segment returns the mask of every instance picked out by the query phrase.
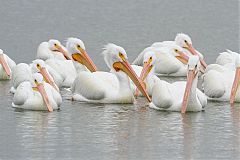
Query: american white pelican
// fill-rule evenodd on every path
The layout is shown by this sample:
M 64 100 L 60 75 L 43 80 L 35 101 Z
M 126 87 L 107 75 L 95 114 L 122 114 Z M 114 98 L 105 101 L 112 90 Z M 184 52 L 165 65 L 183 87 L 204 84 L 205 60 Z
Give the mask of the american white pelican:
M 78 73 L 82 71 L 87 70 L 86 67 L 91 71 L 94 71 L 98 69 L 96 67 L 88 55 L 85 48 L 84 44 L 80 39 L 74 38 L 68 38 L 66 45 L 66 46 L 69 53 L 72 57 L 71 59 L 73 60 L 67 60 L 49 59 L 46 61 L 46 65 L 47 64 L 57 71 L 61 76 L 64 81 L 62 86 L 65 87 L 70 87 L 77 76 Z
M 158 78 L 155 74 L 155 68 L 156 56 L 155 52 L 151 51 L 147 51 L 144 55 L 143 60 L 143 67 L 135 65 L 131 65 L 134 70 L 143 82 L 149 96 L 152 96 L 152 89 L 155 83 Z M 135 96 L 137 96 L 139 95 L 139 91 L 136 87 L 134 83 L 131 80 L 131 87 L 134 94 L 135 92 Z M 140 94 L 141 96 L 143 95 L 141 94 Z
M 220 65 L 216 64 L 212 64 L 207 67 L 206 72 L 204 75 L 203 80 L 203 86 L 204 92 L 209 98 L 209 100 L 218 101 L 229 101 L 232 103 L 236 102 L 240 102 L 240 92 L 238 88 L 238 86 L 240 79 L 240 62 L 239 53 L 235 61 L 235 70 L 230 69 L 227 67 Z
M 19 108 L 31 110 L 46 110 L 50 111 L 50 112 L 59 108 L 62 102 L 62 99 L 60 94 L 49 84 L 44 82 L 42 75 L 38 73 L 34 73 L 36 74 L 33 74 L 33 78 L 31 81 L 27 81 L 23 82 L 18 86 L 15 94 L 14 94 L 12 106 L 15 108 Z
M 184 53 L 182 48 L 174 44 L 172 44 L 167 46 L 158 48 L 150 47 L 147 48 L 142 51 L 138 57 L 134 60 L 133 64 L 140 65 L 144 64 L 143 63 L 143 58 L 145 53 L 149 51 L 155 52 L 156 56 L 155 72 L 160 75 L 165 76 L 186 76 L 187 70 L 187 66 L 184 64 L 187 64 L 188 58 L 188 56 Z
M 71 60 L 70 56 L 69 56 L 67 51 L 65 47 L 57 40 L 52 39 L 47 42 L 44 42 L 40 43 L 40 44 L 37 50 L 37 58 L 40 59 L 45 60 L 55 58 L 53 59 L 67 60 L 65 59 L 70 60 Z
M 183 81 L 175 82 L 171 84 L 162 80 L 158 79 L 153 87 L 152 96 L 152 103 L 149 104 L 150 107 L 159 110 L 178 111 L 182 111 L 180 112 L 185 113 L 185 111 L 191 111 L 193 112 L 202 111 L 203 109 L 207 104 L 207 98 L 198 88 L 197 90 L 198 76 L 200 66 L 199 57 L 197 56 L 190 56 L 188 63 L 188 67 L 187 82 Z M 147 70 L 149 69 L 144 69 Z
M 200 61 L 203 68 L 204 69 L 205 69 L 207 65 L 205 61 L 203 60 L 204 58 L 202 54 L 193 47 L 191 38 L 186 34 L 182 33 L 178 33 L 180 34 L 177 34 L 174 41 L 169 41 L 157 42 L 153 43 L 151 47 L 162 47 L 170 45 L 175 44 L 183 48 L 184 50 L 182 51 L 188 55 L 188 56 L 192 55 L 196 55 L 200 57 Z
M 102 72 L 98 71 L 94 72 L 88 72 L 84 71 L 79 73 L 73 84 L 72 89 L 71 88 L 73 95 L 71 100 L 74 100 L 91 103 L 134 103 L 134 97 L 130 87 L 129 76 L 131 79 L 142 93 L 143 95 L 147 97 L 148 101 L 151 101 L 149 96 L 144 88 L 142 81 L 140 81 L 130 65 L 127 60 L 127 54 L 123 48 L 114 44 L 109 44 L 105 46 L 105 50 L 103 51 L 104 59 L 107 65 L 111 70 L 110 72 Z
M 72 57 L 73 63 L 77 72 L 78 73 L 82 71 L 89 71 L 93 72 L 97 71 L 97 67 L 96 66 L 88 55 L 86 51 L 85 46 L 82 40 L 81 40 L 77 38 L 71 38 L 73 37 L 69 38 L 68 39 L 66 45 L 68 51 L 71 55 Z
M 76 71 L 73 64 L 71 60 L 71 57 L 65 47 L 57 40 L 54 40 L 52 39 L 47 42 L 42 42 L 39 46 L 37 52 L 37 57 L 40 59 L 45 60 L 45 63 L 56 71 L 60 76 L 59 81 L 63 81 L 61 85 L 63 87 L 70 87 L 72 84 L 76 76 Z
M 16 65 L 16 63 L 12 60 L 5 54 L 4 54 L 2 49 L 0 49 L 0 80 L 10 79 L 11 78 L 11 74 L 12 70 Z
M 11 93 L 15 93 L 17 87 L 23 82 L 32 80 L 32 77 L 33 73 L 41 73 L 44 78 L 45 81 L 51 85 L 58 91 L 59 91 L 58 85 L 61 85 L 62 82 L 60 78 L 61 78 L 59 74 L 53 69 L 45 64 L 43 60 L 37 59 L 38 60 L 34 60 L 30 65 L 24 63 L 20 63 L 14 67 L 16 68 L 13 69 L 12 78 L 12 86 L 10 91 Z M 56 82 L 55 80 L 56 78 Z M 57 81 L 57 85 L 56 83 Z

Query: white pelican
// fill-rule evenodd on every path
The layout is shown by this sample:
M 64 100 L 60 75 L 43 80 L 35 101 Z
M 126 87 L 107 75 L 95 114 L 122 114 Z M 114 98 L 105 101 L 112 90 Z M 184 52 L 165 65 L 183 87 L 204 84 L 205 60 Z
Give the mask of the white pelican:
M 88 55 L 85 48 L 84 44 L 80 39 L 74 38 L 68 38 L 66 45 L 67 47 L 68 52 L 71 54 L 72 58 L 71 59 L 73 60 L 66 60 L 50 59 L 46 61 L 46 63 L 58 72 L 61 76 L 64 81 L 62 86 L 65 87 L 70 87 L 77 76 L 78 73 L 82 71 L 86 70 L 86 66 L 90 71 L 94 71 L 98 69 L 96 67 Z
M 0 49 L 0 80 L 10 79 L 11 78 L 11 74 L 12 70 L 16 65 L 16 63 L 12 60 L 5 54 L 4 54 L 2 49 Z
M 16 68 L 13 69 L 12 78 L 12 86 L 10 91 L 11 93 L 15 93 L 17 87 L 23 82 L 32 80 L 32 77 L 33 73 L 41 73 L 44 78 L 45 81 L 51 85 L 58 91 L 59 91 L 58 84 L 61 85 L 60 75 L 53 69 L 45 64 L 43 60 L 37 59 L 38 60 L 34 60 L 30 65 L 24 63 L 20 63 L 14 67 Z M 57 80 L 57 85 L 55 82 L 54 78 L 55 79 Z
M 72 56 L 73 63 L 77 72 L 78 73 L 82 71 L 89 71 L 93 72 L 97 71 L 97 67 L 96 66 L 88 55 L 86 51 L 85 46 L 82 40 L 81 40 L 77 38 L 71 38 L 73 37 L 69 38 L 68 39 L 66 45 L 68 51 Z
M 177 34 L 174 41 L 169 41 L 157 42 L 153 43 L 151 47 L 161 47 L 170 45 L 175 44 L 185 49 L 182 51 L 188 55 L 188 56 L 192 55 L 196 55 L 199 56 L 201 64 L 203 68 L 204 69 L 205 69 L 207 65 L 205 61 L 203 60 L 204 58 L 202 54 L 193 47 L 191 38 L 186 34 L 182 33 L 178 33 L 180 34 Z
M 183 81 L 175 82 L 171 84 L 167 82 L 158 79 L 153 87 L 152 96 L 152 103 L 149 104 L 150 107 L 159 110 L 178 111 L 182 111 L 180 112 L 185 113 L 185 111 L 194 111 L 192 112 L 202 111 L 203 109 L 207 104 L 207 98 L 198 88 L 197 90 L 198 76 L 200 66 L 199 57 L 197 56 L 190 56 L 188 63 L 188 67 L 187 82 Z M 149 68 L 145 68 L 146 71 Z
M 37 58 L 40 59 L 45 60 L 55 58 L 53 59 L 67 60 L 65 59 L 70 60 L 71 60 L 70 56 L 69 56 L 67 51 L 65 47 L 57 40 L 52 39 L 47 42 L 44 42 L 40 43 L 40 44 L 37 50 Z
M 143 60 L 143 67 L 135 65 L 130 65 L 132 66 L 134 70 L 140 78 L 144 83 L 146 89 L 149 96 L 152 96 L 152 89 L 154 85 L 158 78 L 155 74 L 155 68 L 156 56 L 155 52 L 151 51 L 147 51 L 144 55 Z M 131 87 L 133 91 L 134 93 L 135 91 L 135 96 L 137 96 L 139 95 L 139 91 L 136 87 L 132 81 L 131 82 Z
M 38 73 L 34 73 L 36 74 L 33 74 L 33 78 L 31 81 L 27 81 L 23 82 L 18 86 L 15 94 L 14 94 L 12 106 L 15 108 L 19 108 L 31 110 L 46 110 L 50 111 L 50 112 L 59 108 L 62 102 L 62 99 L 60 94 L 49 84 L 44 82 L 43 79 L 42 75 Z
M 78 77 L 75 80 L 72 87 L 72 91 L 73 95 L 72 100 L 74 100 L 91 103 L 134 103 L 134 97 L 130 87 L 129 76 L 131 79 L 142 93 L 143 95 L 147 97 L 148 101 L 151 101 L 145 89 L 144 89 L 142 81 L 140 81 L 130 65 L 127 60 L 127 54 L 123 48 L 114 44 L 109 44 L 105 46 L 105 50 L 103 51 L 104 59 L 107 65 L 111 70 L 110 72 L 99 72 L 101 71 L 93 72 L 88 72 L 84 71 L 79 73 Z
M 229 101 L 232 103 L 231 104 L 235 102 L 240 102 L 240 92 L 238 88 L 238 86 L 240 78 L 240 60 L 239 55 L 238 55 L 235 61 L 235 70 L 230 69 L 227 67 L 220 65 L 216 64 L 212 64 L 207 67 L 206 72 L 204 75 L 203 80 L 203 85 L 204 93 L 208 96 L 209 100 L 218 101 Z
M 62 87 L 70 87 L 72 84 L 76 76 L 76 71 L 66 48 L 57 40 L 52 39 L 47 42 L 42 42 L 39 46 L 37 52 L 37 58 L 44 60 L 45 60 L 45 63 L 56 71 L 60 76 L 59 81 L 63 81 L 61 84 Z
M 145 53 L 149 51 L 155 52 L 156 56 L 155 72 L 160 75 L 165 76 L 186 76 L 187 70 L 187 66 L 184 64 L 187 64 L 188 58 L 188 56 L 184 53 L 182 48 L 174 44 L 172 44 L 167 46 L 158 48 L 150 47 L 147 48 L 142 51 L 138 57 L 134 60 L 133 64 L 140 65 L 144 64 L 143 63 L 143 58 Z

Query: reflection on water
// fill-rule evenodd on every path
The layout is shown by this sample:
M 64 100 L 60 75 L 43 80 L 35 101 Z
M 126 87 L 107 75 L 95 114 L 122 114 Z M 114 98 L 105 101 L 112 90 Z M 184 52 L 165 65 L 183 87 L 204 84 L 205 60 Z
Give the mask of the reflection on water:
M 16 110 L 11 107 L 12 97 L 9 93 L 10 82 L 4 80 L 0 85 L 0 159 L 17 159 L 21 160 L 42 159 L 86 159 L 90 160 L 101 159 L 211 159 L 240 159 L 240 104 L 230 108 L 229 103 L 209 103 L 205 112 L 184 114 L 154 111 L 148 108 L 145 99 L 139 98 L 135 105 L 94 105 L 68 101 L 69 95 L 66 91 L 62 90 L 64 100 L 60 110 L 52 113 L 44 112 Z M 84 40 L 88 52 L 98 67 L 102 69 L 107 69 L 99 55 L 104 44 L 111 42 L 121 45 L 125 48 L 131 61 L 146 47 L 156 41 L 172 40 L 177 33 L 182 32 L 190 34 L 195 47 L 205 55 L 207 63 L 213 63 L 218 53 L 228 48 L 238 52 L 239 39 L 238 5 L 236 0 L 221 1 L 207 0 L 196 1 L 184 0 L 180 1 L 172 0 L 159 0 L 104 1 L 90 0 L 86 1 L 72 0 L 68 2 L 61 0 L 46 1 L 42 0 L 34 1 L 23 0 L 21 1 L 1 1 L 0 10 L 0 47 L 17 62 L 29 62 L 35 58 L 37 45 L 41 42 L 53 38 L 63 40 L 70 36 L 75 36 Z M 181 77 L 176 79 L 161 77 L 161 79 L 171 82 L 186 79 Z
M 10 107 L 11 101 L 11 95 L 1 95 L 1 102 L 5 101 L 6 106 L 1 106 L 0 127 L 0 149 L 1 157 L 12 159 L 16 158 L 21 159 L 80 159 L 160 159 L 221 159 L 240 159 L 240 104 L 230 108 L 229 103 L 212 103 L 210 102 L 205 112 L 195 113 L 190 113 L 182 116 L 180 113 L 164 112 L 160 112 L 147 108 L 147 103 L 144 98 L 138 98 L 137 102 L 133 105 L 105 105 L 83 104 L 66 100 L 69 95 L 64 89 L 62 92 L 64 100 L 61 110 L 52 113 L 44 112 L 16 110 Z M 10 82 L 3 85 L 10 87 Z

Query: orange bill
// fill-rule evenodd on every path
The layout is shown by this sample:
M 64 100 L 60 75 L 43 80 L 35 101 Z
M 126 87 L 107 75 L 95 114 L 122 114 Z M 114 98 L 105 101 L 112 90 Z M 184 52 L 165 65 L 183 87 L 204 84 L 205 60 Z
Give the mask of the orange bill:
M 96 72 L 97 71 L 97 67 L 96 66 L 88 55 L 86 51 L 82 49 L 80 52 L 81 52 L 81 54 L 77 53 L 73 54 L 72 55 L 73 60 L 77 61 L 83 65 L 85 65 L 88 69 L 89 70 L 92 72 Z
M 127 60 L 120 62 L 115 62 L 113 65 L 114 69 L 117 71 L 121 70 L 127 74 L 137 87 L 141 92 L 147 99 L 150 103 L 151 101 L 151 99 L 146 91 L 146 90 L 143 83 L 138 77 L 131 66 Z
M 239 86 L 240 80 L 240 67 L 239 67 L 236 69 L 235 76 L 232 87 L 231 91 L 230 100 L 230 104 L 233 104 L 235 99 L 236 94 Z
M 191 89 L 192 88 L 192 84 L 194 79 L 196 75 L 195 72 L 195 68 L 194 70 L 190 70 L 188 73 L 187 78 L 187 82 L 185 90 L 182 104 L 181 113 L 185 113 L 187 108 L 189 98 Z
M 188 45 L 187 49 L 194 55 L 195 55 L 199 56 L 196 50 L 192 45 L 193 44 L 189 44 L 188 42 L 187 47 Z M 204 69 L 206 69 L 207 65 L 206 63 L 203 59 L 199 57 L 200 58 L 200 62 Z
M 2 66 L 7 75 L 10 76 L 11 74 L 11 70 L 5 59 L 3 54 L 1 54 L 0 57 L 0 63 Z
M 68 54 L 66 50 L 64 50 L 61 46 L 57 46 L 55 47 L 59 50 L 58 51 L 62 53 L 64 57 L 68 60 L 71 60 L 71 58 Z
M 44 78 L 47 83 L 48 83 L 53 87 L 59 92 L 59 88 L 58 87 L 51 76 L 50 75 L 46 69 L 47 68 L 42 68 L 41 67 L 40 72 Z
M 151 70 L 152 68 L 151 61 L 150 58 L 148 62 L 144 62 L 144 63 L 140 76 L 140 81 L 141 79 L 144 84 L 145 90 L 146 88 L 146 84 L 144 82 L 146 78 Z M 139 91 L 137 87 L 135 93 L 135 96 L 138 96 L 139 95 Z
M 42 84 L 38 84 L 37 87 L 38 90 L 40 94 L 41 94 L 44 101 L 46 105 L 49 112 L 52 112 L 53 110 L 53 109 L 50 103 L 46 92 L 44 88 L 44 85 Z
M 178 51 L 178 53 L 179 55 L 175 57 L 184 64 L 186 65 L 188 62 L 189 57 L 184 53 L 180 51 Z

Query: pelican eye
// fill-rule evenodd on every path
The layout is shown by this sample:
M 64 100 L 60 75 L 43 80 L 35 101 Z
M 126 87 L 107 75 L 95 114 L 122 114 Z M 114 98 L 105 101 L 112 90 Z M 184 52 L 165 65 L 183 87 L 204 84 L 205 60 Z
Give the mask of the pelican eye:
M 197 68 L 197 64 L 196 63 L 195 68 Z
M 54 42 L 54 46 L 57 46 L 56 42 L 55 44 Z
M 185 43 L 187 43 L 187 40 L 184 40 Z
M 150 60 L 152 60 L 152 57 L 150 57 Z
M 37 82 L 36 78 L 35 80 L 34 80 L 36 84 Z
M 124 53 L 119 52 L 119 56 L 122 60 L 123 59 L 125 58 L 123 54 Z
M 38 65 L 37 63 L 37 67 L 40 67 L 39 63 Z
M 175 52 L 178 52 L 178 49 L 175 49 Z
M 78 43 L 77 48 L 81 48 L 79 44 Z

